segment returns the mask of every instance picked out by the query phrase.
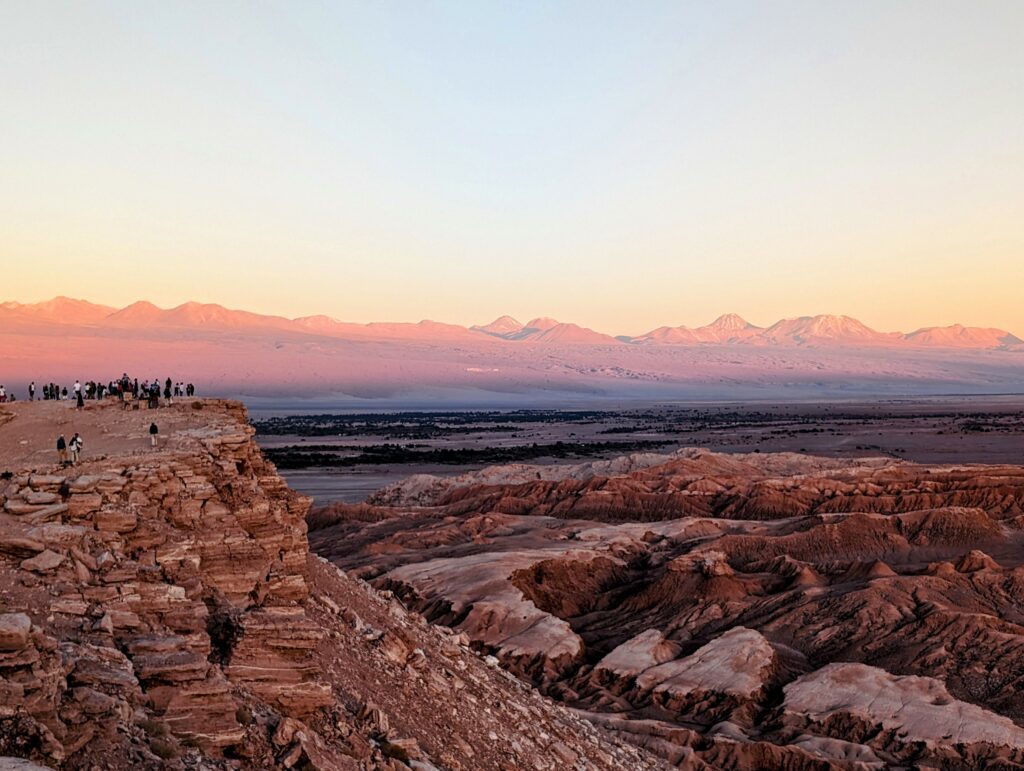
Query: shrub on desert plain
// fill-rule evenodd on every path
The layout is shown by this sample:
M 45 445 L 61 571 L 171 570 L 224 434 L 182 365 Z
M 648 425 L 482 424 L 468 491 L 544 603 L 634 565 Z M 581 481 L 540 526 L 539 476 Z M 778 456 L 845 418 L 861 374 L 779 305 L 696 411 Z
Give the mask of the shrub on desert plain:
M 169 760 L 177 758 L 179 754 L 177 747 L 172 743 L 166 740 L 160 739 L 152 739 L 149 744 L 150 749 L 155 755 L 163 760 Z
M 164 738 L 168 736 L 169 732 L 165 723 L 161 721 L 147 718 L 139 722 L 138 725 L 150 738 Z

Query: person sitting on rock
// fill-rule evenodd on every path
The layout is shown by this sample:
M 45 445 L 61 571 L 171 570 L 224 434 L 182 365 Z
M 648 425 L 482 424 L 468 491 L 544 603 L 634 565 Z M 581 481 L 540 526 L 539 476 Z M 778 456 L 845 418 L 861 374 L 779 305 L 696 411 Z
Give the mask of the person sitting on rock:
M 158 445 L 158 436 L 159 430 L 155 422 L 150 425 L 149 431 L 151 438 L 151 446 L 155 449 Z
M 62 433 L 57 440 L 56 447 L 57 449 L 59 462 L 62 466 L 66 464 L 67 460 L 67 444 L 64 436 Z

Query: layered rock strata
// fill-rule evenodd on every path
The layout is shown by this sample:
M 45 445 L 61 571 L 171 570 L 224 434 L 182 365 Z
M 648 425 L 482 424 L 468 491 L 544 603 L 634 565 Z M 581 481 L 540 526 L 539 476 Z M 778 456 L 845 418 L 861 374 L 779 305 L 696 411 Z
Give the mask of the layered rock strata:
M 290 490 L 257 449 L 241 405 L 215 400 L 189 401 L 152 415 L 105 403 L 76 413 L 66 404 L 16 405 L 0 430 L 6 448 L 40 425 L 53 434 L 72 419 L 90 427 L 104 451 L 68 469 L 27 454 L 23 464 L 0 473 L 0 753 L 63 768 L 189 768 L 430 769 L 444 748 L 432 742 L 454 693 L 444 671 L 457 672 L 469 698 L 520 705 L 529 698 L 472 654 L 332 568 L 310 561 L 304 523 L 310 500 Z M 593 768 L 657 768 L 658 763 L 556 707 L 544 707 L 535 718 L 540 723 L 517 734 L 498 730 L 510 717 L 455 721 L 446 767 L 454 769 L 511 767 L 518 754 L 531 767 L 551 769 L 561 753 Z M 162 448 L 149 450 L 144 432 L 153 416 L 161 422 Z M 448 670 L 434 671 L 444 647 Z M 416 705 L 412 719 L 400 713 L 405 704 Z

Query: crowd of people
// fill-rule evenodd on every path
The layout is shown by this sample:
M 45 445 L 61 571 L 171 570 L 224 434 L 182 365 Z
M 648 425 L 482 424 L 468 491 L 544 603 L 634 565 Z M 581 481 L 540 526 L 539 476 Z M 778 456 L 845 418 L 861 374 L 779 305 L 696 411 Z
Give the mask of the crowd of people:
M 154 396 L 158 401 L 161 396 L 170 404 L 175 397 L 193 397 L 196 392 L 194 384 L 177 381 L 168 378 L 162 383 L 156 379 L 149 381 L 130 378 L 125 372 L 120 379 L 105 382 L 92 380 L 83 382 L 76 380 L 71 388 L 51 382 L 38 387 L 34 380 L 29 384 L 27 390 L 29 401 L 61 401 L 74 400 L 81 406 L 86 401 L 114 398 L 124 401 L 129 398 L 136 400 L 141 397 L 151 401 Z M 4 387 L 0 384 L 0 402 L 14 401 L 14 394 L 8 395 Z

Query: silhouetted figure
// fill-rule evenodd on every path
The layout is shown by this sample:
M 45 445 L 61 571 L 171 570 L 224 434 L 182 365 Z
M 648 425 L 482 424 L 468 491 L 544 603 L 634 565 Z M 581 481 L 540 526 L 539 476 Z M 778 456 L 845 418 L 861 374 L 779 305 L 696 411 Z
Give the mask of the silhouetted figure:
M 77 465 L 83 442 L 79 434 L 76 431 L 70 440 L 68 448 L 70 452 L 71 464 L 73 465 Z
M 158 445 L 158 438 L 159 430 L 155 422 L 150 425 L 149 431 L 151 438 L 151 446 L 155 449 Z

